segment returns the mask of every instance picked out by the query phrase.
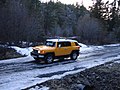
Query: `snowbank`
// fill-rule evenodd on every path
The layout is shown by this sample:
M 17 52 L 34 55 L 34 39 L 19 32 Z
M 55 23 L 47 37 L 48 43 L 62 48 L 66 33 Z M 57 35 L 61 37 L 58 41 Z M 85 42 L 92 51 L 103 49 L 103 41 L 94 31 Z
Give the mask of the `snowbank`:
M 86 45 L 81 43 L 77 43 L 83 48 L 89 47 Z
M 26 48 L 21 48 L 16 46 L 12 46 L 10 47 L 16 50 L 16 51 L 22 55 L 26 55 L 29 56 L 31 51 L 32 51 L 32 47 Z
M 105 45 L 103 46 L 108 46 L 111 47 L 109 46 L 113 47 L 120 46 L 120 44 L 111 44 L 109 45 Z
M 37 86 L 34 88 L 28 89 L 31 90 L 49 90 L 49 87 L 43 86 L 41 88 Z
M 78 44 L 81 46 L 80 51 L 80 53 L 88 53 L 98 50 L 104 49 L 104 46 L 88 46 L 84 44 L 80 43 Z

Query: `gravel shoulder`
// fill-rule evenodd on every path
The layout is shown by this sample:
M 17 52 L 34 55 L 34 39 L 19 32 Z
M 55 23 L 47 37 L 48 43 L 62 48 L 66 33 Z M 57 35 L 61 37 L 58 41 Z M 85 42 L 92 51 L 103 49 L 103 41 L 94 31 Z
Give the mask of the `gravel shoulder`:
M 47 81 L 39 85 L 36 85 L 40 87 L 43 86 L 49 87 L 50 90 L 120 90 L 120 63 L 108 62 L 110 63 L 106 63 L 102 65 L 88 69 L 85 70 L 79 73 L 73 75 L 69 75 L 64 77 L 60 79 L 56 79 Z

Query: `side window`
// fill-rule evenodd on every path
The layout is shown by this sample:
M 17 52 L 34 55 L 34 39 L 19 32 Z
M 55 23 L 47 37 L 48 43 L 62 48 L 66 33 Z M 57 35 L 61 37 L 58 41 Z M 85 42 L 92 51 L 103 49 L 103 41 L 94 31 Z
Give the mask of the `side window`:
M 71 46 L 71 43 L 69 42 L 64 42 L 64 46 L 66 47 Z
M 78 46 L 80 45 L 76 42 L 74 42 L 76 46 Z
M 58 47 L 66 47 L 71 46 L 71 43 L 69 42 L 58 42 L 57 48 Z
M 48 46 L 54 47 L 56 43 L 51 41 L 46 41 L 45 45 Z

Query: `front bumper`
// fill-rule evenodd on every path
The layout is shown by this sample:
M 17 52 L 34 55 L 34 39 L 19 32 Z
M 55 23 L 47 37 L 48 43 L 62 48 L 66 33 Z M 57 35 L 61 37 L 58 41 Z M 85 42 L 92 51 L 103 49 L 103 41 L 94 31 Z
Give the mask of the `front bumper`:
M 38 53 L 32 52 L 31 51 L 31 56 L 34 58 L 38 58 L 43 59 L 44 57 L 44 55 Z

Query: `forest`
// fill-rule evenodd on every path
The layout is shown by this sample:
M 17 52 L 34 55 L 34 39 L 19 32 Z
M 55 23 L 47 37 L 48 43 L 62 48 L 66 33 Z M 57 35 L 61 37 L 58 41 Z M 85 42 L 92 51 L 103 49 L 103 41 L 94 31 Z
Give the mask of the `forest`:
M 88 8 L 90 9 L 86 9 L 83 4 L 79 5 L 76 1 L 76 5 L 70 4 L 64 4 L 59 1 L 55 2 L 51 1 L 44 3 L 39 0 L 0 0 L 0 43 L 7 42 L 23 42 L 21 41 L 30 42 L 43 42 L 46 38 L 59 36 L 60 37 L 76 37 L 76 39 L 80 42 L 82 42 L 88 44 L 102 44 L 115 43 L 119 43 L 120 41 L 120 0 L 115 0 L 111 3 L 110 4 L 109 0 L 106 2 L 103 0 L 92 0 L 93 4 L 93 5 Z

